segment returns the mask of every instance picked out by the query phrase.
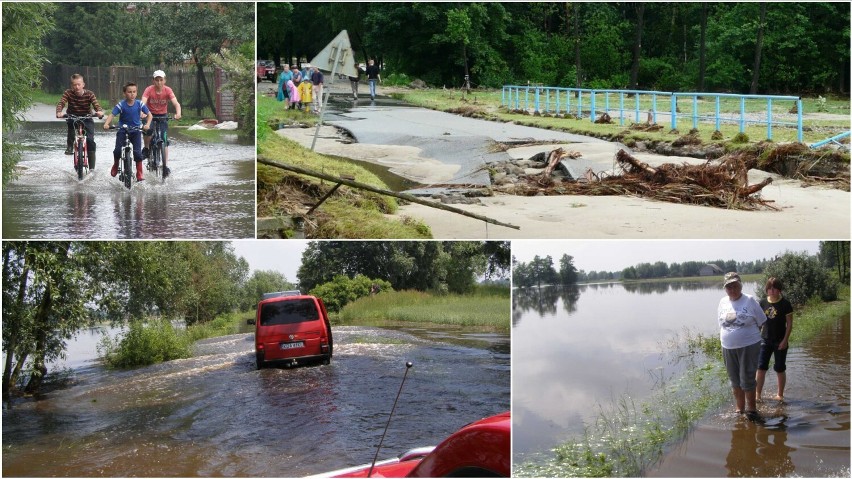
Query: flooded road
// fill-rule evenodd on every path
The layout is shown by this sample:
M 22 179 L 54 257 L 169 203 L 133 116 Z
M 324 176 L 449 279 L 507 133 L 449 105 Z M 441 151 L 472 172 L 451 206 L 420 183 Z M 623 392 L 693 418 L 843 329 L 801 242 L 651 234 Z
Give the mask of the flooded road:
M 582 435 L 585 426 L 592 425 L 602 410 L 626 395 L 639 406 L 665 383 L 670 383 L 683 374 L 685 364 L 672 361 L 673 351 L 669 343 L 687 328 L 718 338 L 715 310 L 722 293 L 719 283 L 671 283 L 657 283 L 581 285 L 575 289 L 551 288 L 516 290 L 513 296 L 513 456 L 515 464 L 553 459 L 552 447 Z M 649 475 L 686 477 L 739 475 L 754 476 L 776 475 L 774 462 L 765 460 L 778 456 L 785 459 L 786 475 L 811 477 L 849 474 L 849 318 L 841 319 L 835 329 L 806 343 L 793 345 L 788 356 L 787 405 L 780 406 L 769 400 L 758 407 L 767 424 L 753 424 L 732 413 L 731 400 L 722 410 L 711 413 L 683 445 L 666 457 L 658 470 L 645 472 Z M 774 392 L 776 377 L 770 370 L 764 391 Z M 756 284 L 746 283 L 743 291 L 752 295 Z M 541 342 L 545 330 L 547 342 Z
M 129 191 L 115 178 L 109 176 L 116 133 L 103 131 L 100 123 L 96 123 L 97 168 L 79 182 L 73 169 L 71 156 L 64 155 L 65 122 L 27 122 L 15 140 L 25 147 L 18 177 L 3 188 L 2 226 L 4 239 L 38 239 L 60 238 L 99 239 L 173 238 L 178 239 L 207 238 L 254 238 L 254 147 L 233 142 L 222 144 L 204 143 L 175 133 L 171 137 L 171 176 L 164 182 L 146 172 L 146 180 L 132 185 Z
M 442 335 L 359 327 L 339 327 L 335 329 L 335 352 L 331 366 L 255 370 L 252 334 L 233 335 L 198 342 L 195 357 L 128 371 L 108 372 L 95 364 L 78 370 L 74 386 L 52 392 L 43 400 L 19 402 L 14 409 L 3 412 L 3 476 L 240 476 L 295 477 L 371 462 L 408 360 L 413 362 L 379 458 L 391 457 L 417 446 L 433 445 L 468 422 L 509 409 L 509 338 L 491 335 L 475 336 L 451 343 L 434 338 Z

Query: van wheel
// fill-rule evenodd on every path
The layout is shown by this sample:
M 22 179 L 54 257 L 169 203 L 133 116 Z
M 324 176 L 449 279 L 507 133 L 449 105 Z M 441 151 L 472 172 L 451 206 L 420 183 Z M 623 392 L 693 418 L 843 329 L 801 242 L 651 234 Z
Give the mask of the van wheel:
M 263 367 L 264 359 L 263 354 L 257 352 L 256 357 L 256 366 L 258 370 L 262 369 Z
M 328 365 L 330 365 L 331 361 L 331 354 L 330 354 L 323 360 L 323 364 Z

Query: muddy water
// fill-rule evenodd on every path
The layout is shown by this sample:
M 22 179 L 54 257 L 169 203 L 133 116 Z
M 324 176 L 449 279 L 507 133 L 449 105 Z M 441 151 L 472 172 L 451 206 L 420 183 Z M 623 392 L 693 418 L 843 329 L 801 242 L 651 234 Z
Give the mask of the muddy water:
M 513 455 L 515 462 L 550 460 L 552 447 L 582 434 L 584 426 L 594 422 L 600 410 L 626 394 L 638 404 L 661 384 L 682 374 L 683 364 L 671 362 L 667 341 L 683 333 L 683 328 L 716 336 L 715 309 L 722 294 L 720 284 L 650 283 L 626 286 L 614 284 L 581 286 L 576 289 L 549 288 L 515 291 L 513 298 Z M 768 419 L 767 424 L 758 426 L 741 420 L 726 409 L 713 415 L 679 450 L 672 453 L 655 474 L 683 477 L 733 475 L 776 475 L 766 468 L 751 473 L 745 472 L 791 447 L 799 451 L 788 455 L 788 475 L 819 476 L 849 474 L 849 331 L 847 317 L 833 333 L 791 348 L 788 360 L 788 404 L 780 408 L 769 402 L 759 408 Z M 767 388 L 775 388 L 774 372 L 767 375 Z M 751 294 L 756 285 L 747 283 L 745 291 Z M 691 445 L 701 437 L 706 438 L 696 446 Z M 752 455 L 741 450 L 752 446 Z
M 509 409 L 509 362 L 508 337 L 471 337 L 459 344 L 429 338 L 431 334 L 358 327 L 335 328 L 335 356 L 330 366 L 255 370 L 252 333 L 201 341 L 193 358 L 122 372 L 108 372 L 95 365 L 76 370 L 76 385 L 53 392 L 40 401 L 23 401 L 3 414 L 3 476 L 259 476 L 296 477 L 371 461 L 408 361 L 413 362 L 380 456 L 390 457 L 416 446 L 433 445 L 458 428 L 475 419 Z
M 70 156 L 64 155 L 65 127 L 63 122 L 29 122 L 15 139 L 26 147 L 20 166 L 20 177 L 3 188 L 2 226 L 4 238 L 64 238 L 87 239 L 184 238 L 245 238 L 254 236 L 254 149 L 251 145 L 203 143 L 174 133 L 171 146 L 171 176 L 164 182 L 146 174 L 146 182 L 134 183 L 130 192 L 115 178 L 109 176 L 116 133 L 96 129 L 95 140 L 98 146 L 96 169 L 81 181 L 77 179 Z

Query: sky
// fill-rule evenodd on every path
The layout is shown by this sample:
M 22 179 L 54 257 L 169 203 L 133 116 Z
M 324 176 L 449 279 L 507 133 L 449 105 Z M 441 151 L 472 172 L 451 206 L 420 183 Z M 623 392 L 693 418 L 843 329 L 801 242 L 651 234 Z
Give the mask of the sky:
M 723 260 L 750 261 L 773 257 L 786 251 L 818 253 L 819 241 L 758 240 L 717 240 L 713 241 L 697 240 L 512 240 L 512 254 L 520 262 L 530 262 L 535 255 L 552 257 L 557 268 L 559 259 L 564 254 L 573 255 L 575 267 L 579 270 L 592 271 L 619 271 L 639 263 L 699 261 Z M 297 282 L 297 272 L 301 262 L 301 256 L 309 240 L 239 240 L 231 242 L 237 255 L 246 259 L 252 272 L 256 270 L 271 270 L 281 272 L 289 282 Z
M 779 240 L 775 241 L 735 240 L 696 241 L 692 240 L 513 240 L 512 244 L 512 254 L 520 262 L 530 262 L 536 254 L 542 257 L 549 255 L 553 258 L 554 266 L 558 268 L 558 262 L 564 253 L 574 257 L 574 265 L 578 270 L 615 272 L 640 263 L 652 263 L 662 261 L 668 264 L 688 261 L 735 260 L 739 262 L 770 258 L 788 251 L 799 252 L 804 251 L 815 255 L 819 249 L 819 241 L 797 241 Z
M 282 273 L 289 282 L 297 283 L 297 272 L 301 262 L 302 254 L 309 241 L 291 239 L 289 240 L 240 240 L 230 242 L 234 247 L 235 254 L 246 259 L 250 268 L 250 274 L 255 270 L 276 271 Z

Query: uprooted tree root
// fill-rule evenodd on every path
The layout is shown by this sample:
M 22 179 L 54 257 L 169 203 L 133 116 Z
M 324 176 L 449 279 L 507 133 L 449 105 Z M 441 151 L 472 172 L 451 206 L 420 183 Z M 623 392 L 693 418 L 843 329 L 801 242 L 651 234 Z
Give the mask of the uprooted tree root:
M 621 149 L 615 157 L 624 171 L 622 175 L 599 178 L 589 174 L 586 182 L 563 182 L 559 183 L 544 181 L 539 177 L 519 186 L 515 192 L 528 196 L 541 194 L 548 195 L 621 195 L 636 196 L 674 203 L 703 205 L 730 209 L 753 210 L 769 209 L 778 210 L 770 201 L 754 195 L 771 182 L 770 178 L 754 185 L 747 185 L 747 167 L 741 159 L 733 157 L 714 164 L 690 165 L 665 164 L 658 167 L 652 167 L 634 158 Z

